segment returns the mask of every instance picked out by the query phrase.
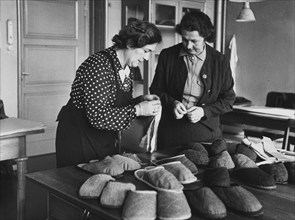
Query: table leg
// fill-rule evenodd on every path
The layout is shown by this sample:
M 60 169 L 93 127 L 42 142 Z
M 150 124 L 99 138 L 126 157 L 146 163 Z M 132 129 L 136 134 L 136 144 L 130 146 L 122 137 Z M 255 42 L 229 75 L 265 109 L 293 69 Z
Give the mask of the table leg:
M 28 158 L 26 156 L 26 140 L 25 135 L 24 137 L 20 137 L 19 148 L 19 157 L 20 158 L 16 159 L 17 165 L 17 220 L 24 220 L 25 218 L 25 194 L 26 184 L 25 175 L 27 170 L 26 166 L 26 162 Z
M 290 128 L 291 127 L 287 126 L 284 132 L 283 142 L 283 146 L 282 148 L 289 151 L 290 150 L 289 139 L 290 132 Z

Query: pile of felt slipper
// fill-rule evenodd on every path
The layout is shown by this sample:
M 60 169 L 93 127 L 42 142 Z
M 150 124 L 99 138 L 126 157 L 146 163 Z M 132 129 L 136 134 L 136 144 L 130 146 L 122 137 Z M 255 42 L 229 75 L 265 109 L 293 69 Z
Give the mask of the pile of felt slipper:
M 204 186 L 198 189 L 192 190 L 186 190 L 184 191 L 189 204 L 192 210 L 199 215 L 201 215 L 206 218 L 212 219 L 216 219 L 223 218 L 227 216 L 227 210 L 240 214 L 251 217 L 258 216 L 263 214 L 263 208 L 261 204 L 253 194 L 241 186 L 236 184 L 231 183 L 228 169 L 224 167 L 219 167 L 215 168 L 207 168 L 204 173 Z
M 271 163 L 265 163 L 261 162 L 261 159 L 251 147 L 243 142 L 237 145 L 235 153 L 231 156 L 235 164 L 235 169 L 231 171 L 231 177 L 239 181 L 240 183 L 263 189 L 275 189 L 277 184 L 294 183 L 294 175 L 295 177 L 294 167 L 292 171 L 292 166 L 295 167 L 295 162 L 281 162 L 275 161 Z M 260 154 L 267 152 L 261 151 Z
M 226 143 L 223 139 L 219 139 L 210 144 L 194 143 L 190 143 L 185 145 L 179 146 L 179 154 L 183 154 L 198 167 L 209 167 L 213 168 L 220 167 L 225 167 L 230 170 L 234 168 L 234 164 L 229 153 L 228 154 Z
M 122 208 L 122 218 L 125 220 L 151 220 L 155 219 L 166 220 L 170 220 L 189 219 L 191 216 L 191 210 L 184 194 L 182 190 L 136 190 L 135 184 L 117 181 L 109 175 L 105 174 L 96 174 L 87 179 L 81 186 L 79 190 L 79 196 L 84 199 L 97 199 L 102 206 L 110 208 Z

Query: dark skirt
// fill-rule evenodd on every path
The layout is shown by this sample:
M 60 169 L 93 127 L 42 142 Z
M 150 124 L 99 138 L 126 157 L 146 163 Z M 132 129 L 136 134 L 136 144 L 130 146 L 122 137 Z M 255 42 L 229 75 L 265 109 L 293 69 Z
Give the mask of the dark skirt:
M 117 132 L 115 131 L 104 130 L 100 130 L 91 126 L 86 117 L 84 110 L 77 109 L 73 104 L 70 99 L 66 106 L 63 106 L 59 114 L 57 119 L 58 123 L 56 137 L 56 157 L 57 167 L 61 167 L 65 166 L 76 165 L 80 163 L 86 163 L 91 160 L 98 159 L 103 159 L 105 156 L 115 154 L 115 143 Z
M 209 127 L 205 124 L 201 122 L 195 123 L 191 123 L 185 115 L 182 119 L 176 119 L 171 116 L 170 117 L 166 114 L 162 114 L 162 117 L 159 125 L 158 132 L 157 149 L 163 149 L 176 147 L 190 143 L 195 142 L 207 142 L 211 143 L 216 140 L 221 139 L 222 137 L 221 129 L 219 127 L 213 128 Z

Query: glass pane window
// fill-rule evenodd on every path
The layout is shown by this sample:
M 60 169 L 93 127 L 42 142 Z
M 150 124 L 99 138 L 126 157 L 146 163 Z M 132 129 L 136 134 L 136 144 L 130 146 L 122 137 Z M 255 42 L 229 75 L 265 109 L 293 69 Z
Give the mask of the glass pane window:
M 175 16 L 176 10 L 175 6 L 165 5 L 160 4 L 156 4 L 155 7 L 156 11 L 155 12 L 155 24 L 157 25 L 174 26 L 175 26 Z

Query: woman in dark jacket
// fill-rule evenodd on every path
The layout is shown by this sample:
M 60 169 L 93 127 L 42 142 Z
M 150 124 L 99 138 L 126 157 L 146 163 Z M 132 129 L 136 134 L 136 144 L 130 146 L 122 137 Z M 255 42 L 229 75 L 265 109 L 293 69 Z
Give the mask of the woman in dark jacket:
M 222 135 L 220 127 L 220 115 L 225 113 L 231 111 L 235 98 L 235 93 L 233 89 L 234 83 L 229 62 L 224 55 L 219 52 L 205 42 L 212 43 L 215 39 L 215 31 L 209 17 L 201 11 L 196 11 L 185 14 L 180 23 L 176 27 L 176 31 L 182 36 L 182 43 L 176 45 L 162 50 L 159 57 L 154 78 L 150 88 L 150 92 L 158 95 L 161 99 L 163 111 L 159 127 L 158 140 L 158 149 L 165 148 L 174 147 L 187 144 L 193 142 L 207 142 L 212 143 L 218 140 L 222 140 Z M 216 150 L 215 155 L 226 149 L 221 145 L 222 150 Z
M 155 95 L 146 95 L 133 99 L 132 94 L 132 81 L 134 77 L 132 71 L 132 67 L 137 67 L 139 63 L 149 59 L 150 53 L 155 50 L 157 44 L 161 42 L 161 35 L 156 26 L 148 22 L 134 20 L 113 37 L 113 46 L 90 56 L 82 63 L 78 69 L 73 83 L 69 101 L 61 110 L 58 116 L 58 124 L 56 138 L 56 149 L 57 167 L 73 165 L 80 163 L 84 163 L 94 159 L 101 159 L 108 155 L 116 154 L 115 143 L 118 131 L 126 129 L 130 126 L 133 120 L 138 116 L 154 116 L 160 111 L 161 105 L 159 98 Z

